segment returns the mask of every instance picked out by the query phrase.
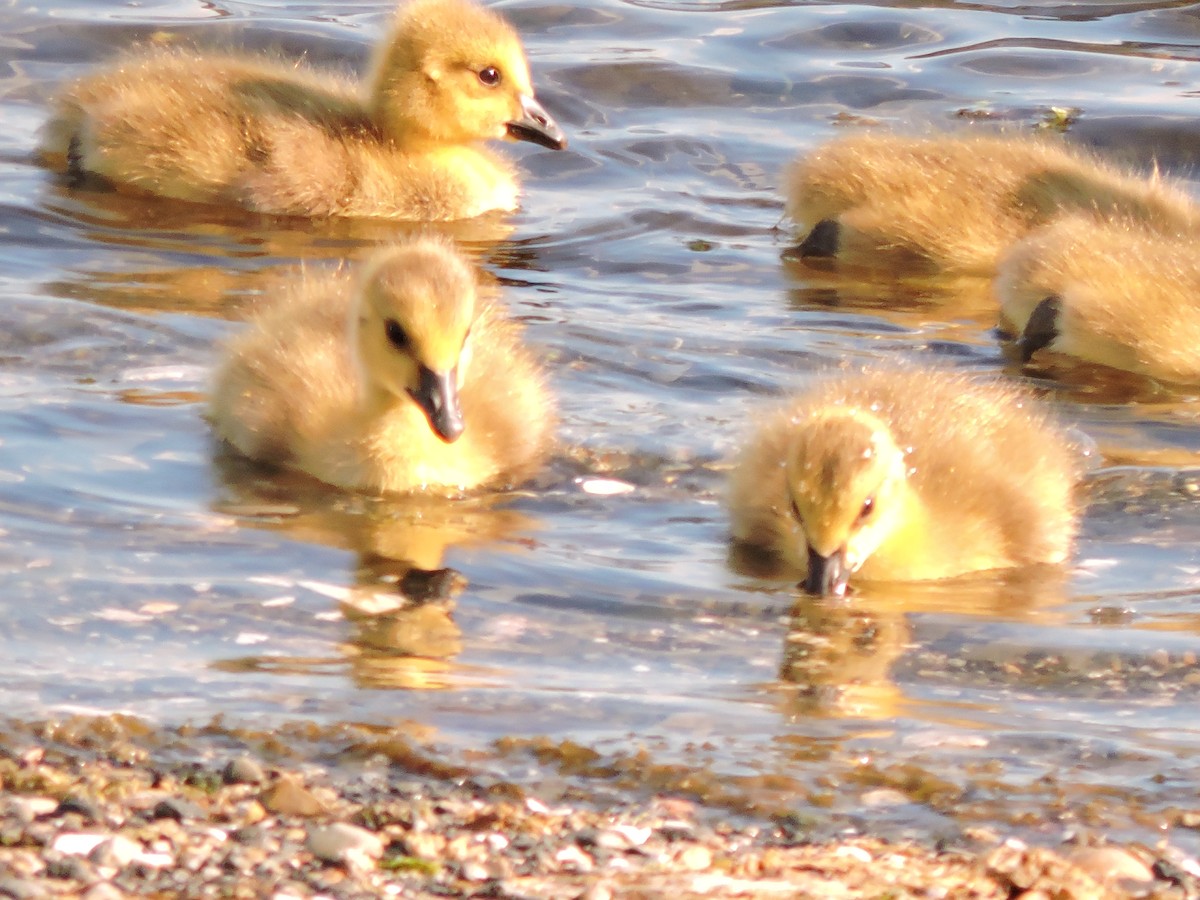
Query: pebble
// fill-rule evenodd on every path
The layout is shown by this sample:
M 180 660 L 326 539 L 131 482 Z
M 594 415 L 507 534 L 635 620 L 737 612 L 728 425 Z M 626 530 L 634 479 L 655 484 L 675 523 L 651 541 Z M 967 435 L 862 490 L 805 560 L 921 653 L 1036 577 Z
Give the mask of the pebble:
M 594 867 L 594 860 L 576 844 L 570 844 L 558 851 L 554 856 L 555 861 L 565 870 L 580 873 L 587 873 L 592 871 Z
M 173 797 L 168 797 L 156 804 L 152 813 L 152 819 L 169 819 L 177 821 L 207 819 L 207 814 L 199 805 L 183 798 Z
M 877 808 L 903 805 L 910 802 L 908 797 L 900 791 L 889 788 L 880 788 L 863 793 L 860 800 L 863 806 L 870 808 Z
M 277 814 L 304 817 L 314 817 L 325 812 L 324 806 L 315 796 L 296 780 L 287 776 L 281 776 L 276 783 L 262 798 L 262 802 L 266 809 Z
M 89 859 L 97 865 L 107 868 L 121 870 L 135 860 L 142 852 L 142 848 L 139 843 L 121 834 L 117 834 L 97 845 L 89 854 Z
M 363 869 L 371 867 L 384 851 L 384 841 L 376 834 L 360 827 L 346 823 L 336 823 L 326 826 L 318 826 L 310 831 L 306 844 L 308 850 L 315 856 L 323 861 Z
M 489 870 L 481 864 L 476 862 L 471 862 L 463 865 L 461 869 L 461 874 L 464 880 L 476 882 L 480 882 L 488 880 L 491 876 Z
M 56 815 L 63 815 L 69 813 L 76 813 L 89 823 L 100 822 L 101 814 L 95 804 L 85 798 L 72 795 L 65 798 L 59 803 L 54 813 Z
M 553 801 L 532 799 L 497 776 L 449 781 L 443 767 L 412 773 L 383 755 L 388 771 L 360 773 L 357 754 L 345 770 L 322 755 L 307 760 L 288 735 L 269 741 L 258 759 L 297 759 L 302 766 L 249 789 L 225 775 L 252 777 L 255 771 L 233 770 L 230 757 L 259 745 L 223 744 L 201 758 L 220 760 L 209 770 L 203 763 L 179 764 L 174 740 L 163 757 L 132 765 L 111 760 L 104 745 L 64 750 L 57 744 L 51 761 L 22 777 L 36 794 L 21 798 L 15 788 L 0 795 L 0 832 L 13 838 L 0 846 L 0 896 L 115 900 L 123 896 L 286 897 L 527 896 L 609 900 L 615 896 L 672 896 L 700 890 L 813 897 L 813 878 L 851 873 L 879 896 L 895 886 L 895 895 L 941 898 L 1008 895 L 1025 885 L 1040 896 L 1098 897 L 1134 886 L 1140 897 L 1179 881 L 1182 896 L 1200 895 L 1190 880 L 1197 861 L 1165 845 L 1126 852 L 1119 847 L 1062 848 L 1073 860 L 1008 839 L 1003 829 L 970 831 L 977 840 L 1002 845 L 1000 854 L 936 854 L 908 844 L 858 837 L 850 844 L 816 837 L 782 844 L 776 819 L 747 822 L 688 821 L 704 809 L 690 802 L 661 798 L 628 806 L 590 807 L 564 788 L 540 790 Z M 105 798 L 88 802 L 104 828 L 81 827 L 79 807 L 50 800 L 45 783 L 58 795 Z M 358 736 L 364 757 L 372 760 L 377 734 Z M 883 806 L 895 799 L 882 788 L 864 794 Z M 423 763 L 416 751 L 403 755 L 404 765 Z M 168 808 L 178 815 L 151 820 L 149 815 Z M 293 817 L 316 812 L 325 818 L 308 822 Z M 1063 884 L 1076 893 L 1052 893 Z M 187 785 L 204 784 L 203 796 Z M 187 733 L 202 746 L 206 736 Z
M 16 877 L 0 877 L 0 895 L 18 900 L 31 900 L 45 896 L 45 892 L 36 884 Z
M 852 845 L 845 845 L 838 848 L 836 852 L 836 856 L 841 857 L 850 857 L 855 859 L 864 864 L 870 864 L 873 860 L 871 854 L 862 848 Z
M 13 817 L 23 824 L 29 824 L 37 818 L 55 813 L 60 804 L 52 798 L 42 797 L 9 797 L 6 802 L 7 814 Z
M 1078 847 L 1067 856 L 1069 860 L 1099 881 L 1126 880 L 1144 882 L 1150 882 L 1155 880 L 1153 872 L 1147 865 L 1122 848 L 1114 846 Z
M 53 851 L 68 855 L 87 856 L 99 845 L 108 839 L 108 835 L 100 834 L 65 832 L 55 836 L 50 846 Z
M 264 770 L 255 760 L 247 756 L 240 756 L 229 760 L 222 772 L 222 778 L 226 784 L 259 784 L 265 781 L 266 777 Z
M 78 856 L 65 856 L 47 863 L 46 873 L 49 877 L 67 880 L 74 880 L 87 883 L 97 880 L 96 874 L 90 865 L 82 858 Z
M 580 832 L 577 836 L 577 840 L 582 844 L 590 844 L 600 848 L 617 851 L 625 851 L 631 847 L 630 841 L 623 835 L 611 829 L 604 829 L 597 832 Z
M 683 868 L 692 871 L 704 871 L 712 866 L 712 853 L 708 848 L 702 845 L 695 844 L 684 848 L 678 853 L 676 860 Z

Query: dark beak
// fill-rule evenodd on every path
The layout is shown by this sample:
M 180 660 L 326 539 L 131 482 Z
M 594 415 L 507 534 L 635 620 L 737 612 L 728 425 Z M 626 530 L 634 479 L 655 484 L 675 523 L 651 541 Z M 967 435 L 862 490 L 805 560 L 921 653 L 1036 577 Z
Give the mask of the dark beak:
M 782 259 L 797 262 L 812 258 L 836 258 L 838 253 L 841 227 L 837 221 L 827 219 L 818 222 L 799 245 L 783 250 Z
M 434 432 L 446 443 L 453 443 L 464 431 L 464 424 L 458 396 L 456 367 L 445 373 L 436 373 L 424 366 L 420 366 L 420 382 L 417 388 L 409 391 L 411 397 L 425 413 Z
M 809 547 L 808 552 L 808 572 L 803 586 L 808 593 L 819 596 L 843 596 L 847 589 L 849 573 L 845 566 L 843 550 L 838 550 L 826 557 L 821 555 Z
M 517 140 L 529 141 L 554 150 L 566 149 L 567 143 L 565 136 L 557 124 L 533 97 L 522 95 L 520 98 L 521 114 L 518 118 L 507 123 L 508 135 Z

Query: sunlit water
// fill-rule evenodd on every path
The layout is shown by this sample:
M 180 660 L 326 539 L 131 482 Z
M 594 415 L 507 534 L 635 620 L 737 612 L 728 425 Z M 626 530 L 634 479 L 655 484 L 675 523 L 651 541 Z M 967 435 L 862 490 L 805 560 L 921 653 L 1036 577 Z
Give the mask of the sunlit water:
M 792 585 L 731 570 L 721 502 L 724 463 L 758 408 L 825 368 L 910 356 L 984 374 L 1008 369 L 989 305 L 936 283 L 905 286 L 783 266 L 779 170 L 792 156 L 849 127 L 964 130 L 997 118 L 1020 130 L 1063 120 L 1052 108 L 1076 110 L 1069 134 L 1128 163 L 1188 177 L 1197 165 L 1194 84 L 1200 39 L 1199 8 L 1180 3 L 963 4 L 924 8 L 863 4 L 516 2 L 499 4 L 525 35 L 541 100 L 571 135 L 567 153 L 513 146 L 526 173 L 526 203 L 507 242 L 488 246 L 466 229 L 549 365 L 562 406 L 562 454 L 526 491 L 460 503 L 380 501 L 265 472 L 220 454 L 201 415 L 214 346 L 293 263 L 356 257 L 400 230 L 390 225 L 313 225 L 73 190 L 31 161 L 53 87 L 141 40 L 270 48 L 325 64 L 360 69 L 389 3 L 100 1 L 0 9 L 0 284 L 0 566 L 3 570 L 0 704 L 8 714 L 127 710 L 164 722 L 298 718 L 417 724 L 446 752 L 489 747 L 499 736 L 572 738 L 616 759 L 649 749 L 641 765 L 679 763 L 712 771 L 737 798 L 813 822 L 857 822 L 864 792 L 880 784 L 905 788 L 914 802 L 865 812 L 863 823 L 938 838 L 965 824 L 990 821 L 1053 841 L 1075 825 L 1155 841 L 1169 809 L 1197 805 L 1200 695 L 1200 493 L 1185 467 L 1199 448 L 1194 397 L 1146 384 L 1040 381 L 1066 422 L 1088 434 L 1102 451 L 1076 567 L 1067 577 L 919 588 L 832 604 L 800 599 Z M 454 609 L 359 622 L 342 615 L 338 600 L 392 593 L 402 562 L 457 568 L 470 582 Z M 904 781 L 905 767 L 937 775 L 941 789 Z M 1193 852 L 1191 832 L 1173 827 L 1166 836 Z

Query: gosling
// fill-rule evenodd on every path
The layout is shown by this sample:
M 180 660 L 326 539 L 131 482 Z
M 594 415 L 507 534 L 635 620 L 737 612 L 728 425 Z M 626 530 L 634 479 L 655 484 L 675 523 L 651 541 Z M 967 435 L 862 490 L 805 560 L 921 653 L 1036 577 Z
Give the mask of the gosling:
M 917 274 L 947 273 L 991 277 L 1002 252 L 1034 229 L 1062 215 L 1076 212 L 1098 221 L 1117 214 L 1141 222 L 1150 230 L 1167 232 L 1193 226 L 1200 218 L 1188 195 L 1157 177 L 1132 176 L 1078 149 L 1036 137 L 984 136 L 914 138 L 894 135 L 860 134 L 833 141 L 794 162 L 785 174 L 786 210 L 791 219 L 810 230 L 799 246 L 784 253 L 788 257 L 826 257 L 856 267 L 910 270 Z
M 491 298 L 482 294 L 471 268 L 449 244 L 425 237 L 377 253 L 357 278 L 345 272 L 307 275 L 259 315 L 248 330 L 229 341 L 211 391 L 210 416 L 216 435 L 247 457 L 301 471 L 340 488 L 380 493 L 426 492 L 451 495 L 482 486 L 504 488 L 530 473 L 551 447 L 555 422 L 554 406 L 536 362 L 520 341 L 520 326 L 503 316 Z
M 167 50 L 128 56 L 114 67 L 76 82 L 59 96 L 42 136 L 41 157 L 46 164 L 76 177 L 99 176 L 121 189 L 186 201 L 237 205 L 260 213 L 317 217 L 343 216 L 446 222 L 517 207 L 519 190 L 513 165 L 479 143 L 506 137 L 560 149 L 567 145 L 561 130 L 535 98 L 525 55 L 516 33 L 500 16 L 467 0 L 413 0 L 401 8 L 386 39 L 377 50 L 366 84 L 276 59 L 234 54 Z
M 1004 327 L 1014 336 L 1022 362 L 1027 363 L 1041 350 L 1170 382 L 1200 384 L 1200 260 L 1196 259 L 1200 238 L 1195 234 L 1163 234 L 1150 231 L 1139 222 L 1121 219 L 1098 223 L 1088 218 L 1070 217 L 1039 230 L 1013 248 L 1002 260 L 994 285 Z
M 941 371 L 898 369 L 876 371 L 827 380 L 766 416 L 736 462 L 729 487 L 731 531 L 735 541 L 801 575 L 805 589 L 818 595 L 844 595 L 851 577 L 872 582 L 923 581 L 1040 563 L 1059 564 L 1068 558 L 1076 528 L 1077 457 L 1071 446 L 1028 396 L 1018 390 Z

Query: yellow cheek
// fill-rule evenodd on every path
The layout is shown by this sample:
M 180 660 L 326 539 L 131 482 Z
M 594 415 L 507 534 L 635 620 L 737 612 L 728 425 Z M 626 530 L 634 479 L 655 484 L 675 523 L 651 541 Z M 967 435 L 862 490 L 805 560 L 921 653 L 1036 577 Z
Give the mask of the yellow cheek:
M 460 337 L 439 336 L 424 342 L 419 357 L 428 368 L 435 372 L 441 373 L 448 372 L 459 364 L 462 348 L 462 342 Z

